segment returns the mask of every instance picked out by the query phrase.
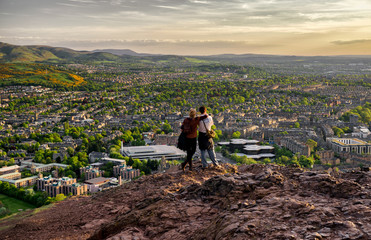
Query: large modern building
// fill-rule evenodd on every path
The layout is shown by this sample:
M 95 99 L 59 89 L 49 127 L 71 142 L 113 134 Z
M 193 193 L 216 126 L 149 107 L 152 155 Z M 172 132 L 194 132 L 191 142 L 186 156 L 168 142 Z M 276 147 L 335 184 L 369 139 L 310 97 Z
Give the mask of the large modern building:
M 100 158 L 100 162 L 104 164 L 105 163 L 111 162 L 115 165 L 119 165 L 126 164 L 126 161 L 122 159 L 118 159 L 106 157 L 105 157 L 101 159 Z
M 93 162 L 99 161 L 103 158 L 109 157 L 108 156 L 108 154 L 103 152 L 91 152 L 89 155 L 89 162 L 91 163 L 95 163 Z
M 355 138 L 327 138 L 326 140 L 330 145 L 333 150 L 334 151 L 338 153 L 349 152 L 347 153 L 366 154 L 371 154 L 371 144 L 359 139 Z
M 12 179 L 10 180 L 20 179 L 22 174 L 19 172 L 12 172 L 14 173 L 9 173 L 1 175 L 0 176 L 0 180 L 1 178 L 6 179 Z
M 103 189 L 109 185 L 110 181 L 110 179 L 109 178 L 99 177 L 98 178 L 94 178 L 89 180 L 87 180 L 84 182 L 87 186 L 88 193 L 89 192 L 94 193 L 100 191 L 98 190 Z
M 52 171 L 50 170 L 54 168 L 57 169 L 62 168 L 64 169 L 68 167 L 69 166 L 65 164 L 55 163 L 45 164 L 30 162 L 23 161 L 22 164 L 22 166 L 25 166 L 31 169 L 31 173 L 39 173 Z
M 94 178 L 103 177 L 104 173 L 105 172 L 96 167 L 91 166 L 87 166 L 85 167 L 80 168 L 80 175 L 85 177 L 84 178 L 85 180 L 89 180 Z
M 113 175 L 116 177 L 122 176 L 120 177 L 124 180 L 130 180 L 132 179 L 140 176 L 140 170 L 138 169 L 134 169 L 130 166 L 126 166 L 125 164 L 121 165 L 118 165 L 113 167 Z
M 354 130 L 352 134 L 352 137 L 361 138 L 368 138 L 371 134 L 370 130 L 366 127 L 362 126 L 358 127 L 354 127 Z
M 266 158 L 274 159 L 275 157 L 274 150 L 275 152 L 275 150 L 273 146 L 265 145 L 256 145 L 260 142 L 256 140 L 240 139 L 231 139 L 230 142 L 219 142 L 218 145 L 228 147 L 231 152 L 238 152 L 237 155 L 240 156 L 245 156 L 252 159 L 257 160 L 262 160 Z
M 19 172 L 20 168 L 18 165 L 14 165 L 12 166 L 4 167 L 0 168 L 0 175 L 8 174 L 11 173 Z
M 54 197 L 58 194 L 62 194 L 66 195 L 66 196 L 70 194 L 75 195 L 81 195 L 87 193 L 87 186 L 84 184 L 80 184 L 76 182 L 76 179 L 72 179 L 67 177 L 59 178 L 52 178 L 51 176 L 45 177 L 40 176 L 37 180 L 36 183 L 38 191 L 39 190 L 45 191 L 47 192 L 49 196 Z
M 236 151 L 234 150 L 239 150 L 241 152 L 242 149 L 247 146 L 251 146 L 253 145 L 258 146 L 255 144 L 257 144 L 260 142 L 256 140 L 240 139 L 231 139 L 230 142 L 224 142 L 224 144 L 227 144 L 232 152 Z
M 27 187 L 31 186 L 35 184 L 38 177 L 37 176 L 33 176 L 31 177 L 16 179 L 9 179 L 0 177 L 0 181 L 4 182 L 8 182 L 8 183 L 13 185 L 17 187 L 18 188 L 23 187 Z
M 34 176 L 26 178 L 21 179 L 21 173 L 19 172 L 20 168 L 18 165 L 13 165 L 15 166 L 12 166 L 0 168 L 0 181 L 4 182 L 8 182 L 8 183 L 13 185 L 17 187 L 18 188 L 23 187 L 27 187 L 32 185 L 35 184 L 37 177 L 38 176 Z
M 152 145 L 148 146 L 145 146 L 121 147 L 121 154 L 124 156 L 130 157 L 142 160 L 147 159 L 153 159 L 160 160 L 163 156 L 168 160 L 179 160 L 183 159 L 186 155 L 187 154 L 183 151 L 179 149 L 174 146 L 160 145 Z

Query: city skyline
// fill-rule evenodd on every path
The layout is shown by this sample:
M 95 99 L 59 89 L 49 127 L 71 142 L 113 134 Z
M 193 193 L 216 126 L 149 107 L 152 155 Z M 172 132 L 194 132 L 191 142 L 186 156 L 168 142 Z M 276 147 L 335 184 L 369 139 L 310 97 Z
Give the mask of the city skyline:
M 259 54 L 296 55 L 371 55 L 371 2 L 364 0 L 355 2 L 350 0 L 304 1 L 288 1 L 262 0 L 246 1 L 236 0 L 226 1 L 194 0 L 152 0 L 146 1 L 124 0 L 59 0 L 55 1 L 41 0 L 0 0 L 0 41 L 12 44 L 29 45 L 47 45 L 65 47 L 81 50 L 90 50 L 106 48 L 127 49 L 144 53 L 186 55 L 241 54 L 251 53 Z

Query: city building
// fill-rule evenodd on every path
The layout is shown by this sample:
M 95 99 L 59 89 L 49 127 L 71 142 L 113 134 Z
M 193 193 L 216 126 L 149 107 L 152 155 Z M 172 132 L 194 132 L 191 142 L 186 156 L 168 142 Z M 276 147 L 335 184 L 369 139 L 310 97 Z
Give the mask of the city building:
M 75 179 L 70 178 L 66 177 L 60 178 L 53 178 L 50 176 L 46 177 L 42 177 L 42 175 L 40 175 L 36 181 L 37 189 L 42 191 L 46 191 L 50 197 L 54 197 L 58 194 L 63 194 L 66 196 L 71 194 L 74 195 L 81 195 L 87 193 L 88 190 L 87 185 L 77 183 Z
M 13 185 L 17 187 L 18 188 L 23 187 L 27 187 L 31 186 L 35 184 L 38 177 L 37 176 L 34 176 L 25 178 L 17 179 L 9 179 L 0 177 L 0 181 L 4 182 L 8 182 L 8 183 Z
M 176 146 L 178 141 L 179 135 L 179 134 L 170 133 L 168 134 L 157 134 L 154 138 L 154 144 L 157 145 L 163 145 Z
M 113 167 L 113 174 L 115 177 L 122 176 L 120 177 L 124 180 L 130 180 L 132 179 L 140 176 L 140 170 L 138 169 L 134 169 L 130 166 L 126 166 L 125 164 L 121 165 L 118 165 Z
M 122 159 L 118 159 L 106 157 L 104 158 L 103 158 L 99 161 L 104 164 L 110 162 L 111 162 L 115 165 L 119 165 L 126 164 L 126 161 Z
M 35 184 L 37 177 L 38 176 L 34 176 L 22 179 L 21 176 L 22 176 L 20 172 L 19 173 L 20 167 L 17 165 L 13 165 L 15 166 L 12 166 L 0 168 L 0 181 L 4 182 L 8 182 L 8 183 L 13 185 L 17 187 L 18 188 L 23 187 L 27 187 L 32 185 Z
M 275 151 L 274 147 L 273 146 L 263 145 L 245 145 L 242 151 L 247 157 L 256 160 L 261 160 L 267 158 L 274 159 L 275 157 L 274 151 Z
M 43 177 L 42 174 L 39 174 L 38 179 L 36 181 L 36 186 L 38 191 L 41 191 L 45 190 L 45 186 L 51 183 L 53 183 L 53 182 L 55 178 L 50 177 L 52 176 L 47 176 Z
M 350 153 L 363 154 L 371 154 L 371 144 L 359 139 L 355 138 L 327 138 L 326 142 L 327 141 L 332 149 L 334 151 L 338 153 L 346 152 Z
M 84 176 L 84 179 L 87 180 L 99 177 L 103 177 L 104 173 L 104 171 L 99 169 L 99 168 L 91 166 L 86 166 L 88 167 L 84 167 L 80 168 L 80 176 Z
M 360 138 L 366 138 L 370 136 L 371 136 L 371 133 L 369 129 L 363 126 L 359 126 L 361 127 L 354 127 L 353 131 L 351 135 L 353 136 L 351 137 Z
M 153 159 L 160 160 L 163 156 L 168 160 L 179 160 L 183 159 L 186 155 L 187 154 L 183 151 L 179 149 L 174 146 L 160 145 L 153 145 L 149 146 L 145 146 L 121 147 L 121 154 L 124 156 L 130 157 L 142 160 L 147 159 Z
M 103 152 L 91 152 L 89 155 L 89 162 L 92 163 L 99 161 L 103 158 L 109 157 L 108 156 L 108 154 Z
M 299 153 L 301 155 L 308 157 L 310 156 L 311 152 L 310 146 L 296 139 L 290 138 L 282 138 L 280 141 L 281 146 L 282 146 L 288 149 L 294 153 L 295 154 Z
M 14 173 L 9 173 L 1 175 L 0 174 L 0 178 L 7 179 L 15 180 L 16 179 L 20 179 L 22 174 L 19 172 L 12 172 Z
M 0 175 L 8 174 L 11 173 L 19 172 L 20 168 L 18 165 L 14 165 L 12 166 L 4 167 L 0 168 Z
M 255 145 L 259 143 L 260 142 L 256 140 L 240 139 L 231 139 L 229 143 L 227 141 L 230 150 L 231 152 L 235 152 L 237 149 L 240 152 L 242 152 L 242 150 L 245 146 L 250 145 Z
M 110 179 L 108 178 L 100 177 L 92 179 L 88 180 L 87 180 L 84 182 L 87 186 L 87 190 L 92 193 L 98 192 L 99 190 L 105 188 L 105 186 L 109 185 Z
M 62 168 L 64 169 L 68 167 L 69 166 L 65 164 L 55 163 L 45 164 L 30 162 L 23 161 L 22 164 L 22 166 L 25 166 L 31 169 L 31 173 L 35 173 L 50 172 L 53 168 L 57 169 Z
M 335 151 L 329 150 L 324 150 L 320 151 L 317 151 L 317 153 L 320 158 L 321 164 L 325 165 L 328 164 L 333 165 L 340 164 L 340 159 L 335 157 L 334 152 Z
M 231 139 L 230 142 L 219 142 L 218 145 L 220 146 L 224 146 L 228 147 L 230 152 L 234 153 L 235 151 L 238 156 L 245 156 L 252 159 L 257 160 L 262 160 L 266 158 L 274 159 L 275 157 L 275 150 L 273 146 L 265 145 L 256 145 L 260 142 L 256 140 L 240 139 Z

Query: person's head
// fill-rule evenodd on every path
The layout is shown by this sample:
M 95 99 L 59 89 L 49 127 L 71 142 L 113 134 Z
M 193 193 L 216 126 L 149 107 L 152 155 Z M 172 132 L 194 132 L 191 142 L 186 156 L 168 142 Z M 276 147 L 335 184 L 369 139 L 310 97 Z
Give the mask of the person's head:
M 196 110 L 192 108 L 189 113 L 189 115 L 191 118 L 195 118 L 196 114 Z
M 205 114 L 206 112 L 206 107 L 205 106 L 201 106 L 199 109 L 199 110 L 201 114 Z

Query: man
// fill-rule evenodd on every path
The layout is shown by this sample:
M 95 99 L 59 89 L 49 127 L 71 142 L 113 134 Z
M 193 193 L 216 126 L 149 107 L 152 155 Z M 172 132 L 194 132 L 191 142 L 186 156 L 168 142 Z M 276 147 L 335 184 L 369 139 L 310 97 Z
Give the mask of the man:
M 199 129 L 198 127 L 199 135 L 198 139 L 199 147 L 201 154 L 202 168 L 204 169 L 208 166 L 205 155 L 206 151 L 207 151 L 212 162 L 215 166 L 218 166 L 218 164 L 215 157 L 216 155 L 214 151 L 214 144 L 212 138 L 209 139 L 206 135 L 206 127 L 209 131 L 214 123 L 212 117 L 209 115 L 208 117 L 204 119 L 199 122 Z M 200 106 L 199 110 L 202 115 L 206 115 L 206 111 L 207 111 L 205 106 Z

